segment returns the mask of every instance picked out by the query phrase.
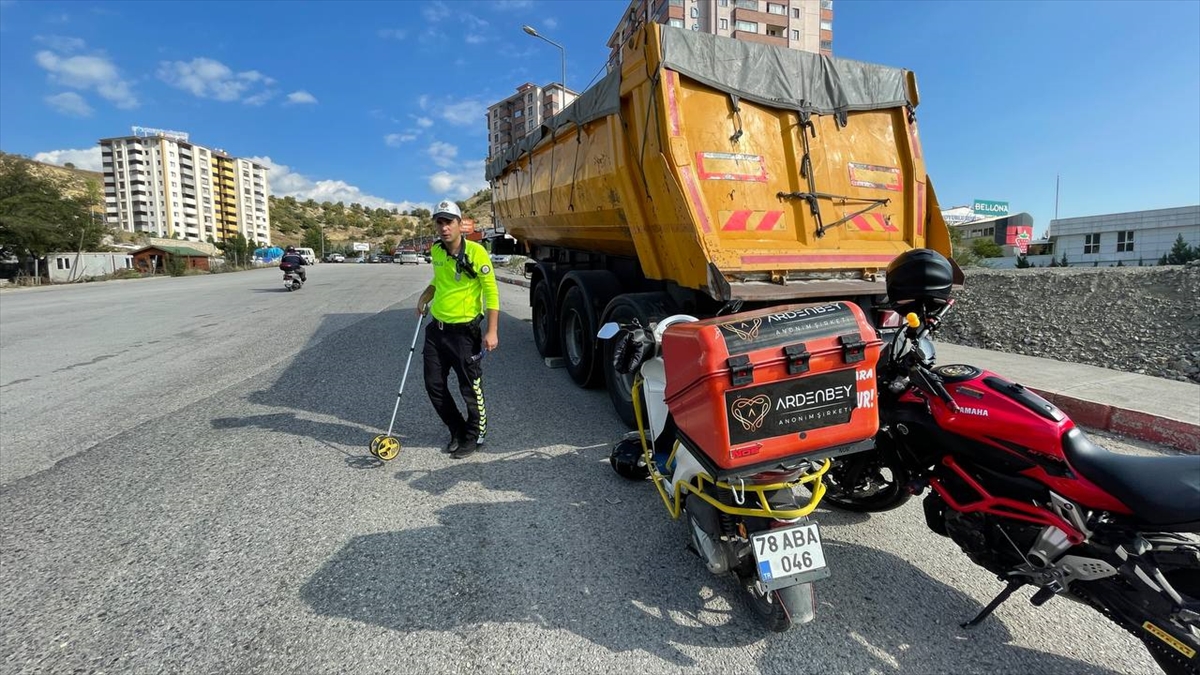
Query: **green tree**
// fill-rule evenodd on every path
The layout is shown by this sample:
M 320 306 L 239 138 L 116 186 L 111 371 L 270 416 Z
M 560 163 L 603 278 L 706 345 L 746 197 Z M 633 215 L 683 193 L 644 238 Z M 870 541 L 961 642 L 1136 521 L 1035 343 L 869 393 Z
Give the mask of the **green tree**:
M 247 267 L 252 257 L 253 251 L 250 244 L 241 233 L 237 234 L 217 244 L 218 248 L 223 252 L 227 264 L 236 267 Z
M 980 238 L 971 241 L 971 251 L 980 258 L 997 258 L 1003 256 L 1003 251 L 1000 245 L 993 240 L 984 238 Z
M 1031 264 L 1026 255 L 1022 254 L 1018 256 L 1016 263 L 1016 268 L 1025 269 L 1031 267 Z
M 1064 251 L 1059 262 L 1059 267 L 1067 267 L 1069 266 L 1067 257 L 1065 251 Z
M 322 249 L 322 231 L 318 226 L 305 230 L 300 245 L 303 247 L 312 248 L 319 255 Z
M 1165 255 L 1167 265 L 1183 265 L 1193 260 L 1200 259 L 1200 246 L 1192 247 L 1185 242 L 1181 232 L 1174 243 L 1169 253 Z
M 972 251 L 971 247 L 964 243 L 961 230 L 958 228 L 949 228 L 952 247 L 952 253 L 951 257 L 957 262 L 960 267 L 967 267 L 977 264 L 979 258 Z
M 96 250 L 107 228 L 92 215 L 87 197 L 66 197 L 54 182 L 33 174 L 25 162 L 17 160 L 6 160 L 0 164 L 0 242 L 22 257 L 40 257 L 53 250 Z

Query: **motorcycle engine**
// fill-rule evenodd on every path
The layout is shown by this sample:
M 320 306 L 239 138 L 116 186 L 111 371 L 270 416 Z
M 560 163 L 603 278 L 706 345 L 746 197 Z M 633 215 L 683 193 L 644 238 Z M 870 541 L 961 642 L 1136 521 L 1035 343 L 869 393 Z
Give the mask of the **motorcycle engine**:
M 981 513 L 963 513 L 950 508 L 938 497 L 945 534 L 963 550 L 973 562 L 995 574 L 1002 576 L 1013 569 L 1026 563 L 1025 553 L 1033 546 L 1039 531 L 1037 526 Z M 927 504 L 927 519 L 932 515 Z M 930 523 L 931 530 L 940 531 Z M 936 493 L 929 496 L 936 498 Z

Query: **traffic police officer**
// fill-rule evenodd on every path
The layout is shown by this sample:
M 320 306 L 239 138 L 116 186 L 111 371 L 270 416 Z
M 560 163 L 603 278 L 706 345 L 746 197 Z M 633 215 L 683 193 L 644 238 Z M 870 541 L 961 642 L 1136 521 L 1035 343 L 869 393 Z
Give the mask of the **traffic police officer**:
M 426 327 L 423 350 L 425 386 L 431 403 L 450 432 L 450 439 L 444 450 L 457 460 L 473 454 L 484 441 L 487 429 L 487 421 L 483 395 L 481 359 L 498 345 L 499 294 L 489 255 L 481 244 L 466 239 L 461 230 L 461 211 L 455 202 L 446 200 L 439 203 L 433 215 L 439 239 L 430 252 L 434 273 L 433 280 L 420 297 L 417 310 L 420 316 L 427 311 L 433 318 Z M 447 387 L 449 370 L 455 372 L 467 410 L 465 421 Z M 486 330 L 480 327 L 486 313 Z

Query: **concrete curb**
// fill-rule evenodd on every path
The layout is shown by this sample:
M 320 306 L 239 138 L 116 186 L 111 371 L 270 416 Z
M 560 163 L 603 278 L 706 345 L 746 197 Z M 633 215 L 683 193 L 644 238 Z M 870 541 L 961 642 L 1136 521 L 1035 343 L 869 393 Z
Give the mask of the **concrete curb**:
M 1169 446 L 1185 453 L 1200 454 L 1200 426 L 1189 422 L 1096 402 L 1048 391 L 1029 388 L 1065 412 L 1077 425 L 1115 433 L 1145 441 Z
M 526 288 L 531 288 L 531 282 L 523 277 L 517 277 L 505 274 L 497 274 L 496 276 L 497 280 L 501 282 Z

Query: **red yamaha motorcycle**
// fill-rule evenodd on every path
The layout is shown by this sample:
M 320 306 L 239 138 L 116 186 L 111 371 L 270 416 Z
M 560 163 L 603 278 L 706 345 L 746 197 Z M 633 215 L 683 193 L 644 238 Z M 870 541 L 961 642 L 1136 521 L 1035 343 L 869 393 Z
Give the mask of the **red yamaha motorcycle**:
M 941 254 L 919 249 L 899 256 L 886 271 L 889 300 L 905 315 L 905 325 L 894 333 L 877 366 L 880 424 L 875 450 L 839 459 L 827 474 L 825 503 L 857 512 L 887 511 L 928 490 L 923 505 L 928 528 L 954 541 L 975 562 L 1007 583 L 1003 591 L 964 627 L 977 626 L 1022 585 L 1038 588 L 1030 600 L 1037 607 L 1058 596 L 1086 604 L 1143 641 L 1158 664 L 1166 673 L 1200 673 L 1200 536 L 1200 457 L 1146 457 L 1113 454 L 1095 445 L 1060 409 L 1031 391 L 996 374 L 968 365 L 933 365 L 932 335 L 949 310 L 952 267 Z

